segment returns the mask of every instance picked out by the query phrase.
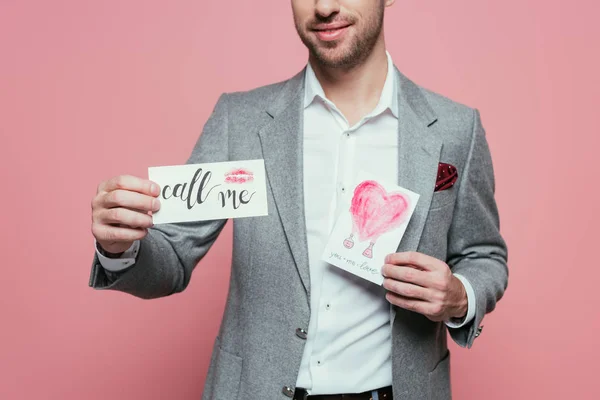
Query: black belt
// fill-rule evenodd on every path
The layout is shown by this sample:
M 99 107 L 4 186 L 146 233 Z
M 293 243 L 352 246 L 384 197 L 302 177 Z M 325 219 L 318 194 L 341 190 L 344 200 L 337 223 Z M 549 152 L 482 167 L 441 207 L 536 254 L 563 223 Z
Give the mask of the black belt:
M 308 395 L 305 389 L 299 388 L 295 390 L 293 399 L 296 400 L 364 400 L 392 400 L 393 398 L 392 386 L 382 388 L 361 393 L 338 394 L 318 395 Z

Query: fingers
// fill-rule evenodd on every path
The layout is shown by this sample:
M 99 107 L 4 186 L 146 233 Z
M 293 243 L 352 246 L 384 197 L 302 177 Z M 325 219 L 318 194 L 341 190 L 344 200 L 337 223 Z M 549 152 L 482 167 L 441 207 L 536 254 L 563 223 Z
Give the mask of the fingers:
M 433 295 L 432 291 L 427 288 L 404 282 L 388 278 L 384 280 L 383 287 L 389 291 L 393 292 L 394 294 L 399 295 L 405 298 L 418 299 L 428 301 L 432 300 Z
M 92 223 L 92 232 L 98 242 L 107 242 L 111 243 L 118 242 L 131 242 L 143 239 L 147 234 L 147 229 L 143 228 L 138 229 L 120 226 L 114 226 L 97 223 Z
M 102 204 L 101 206 L 108 209 L 118 207 L 138 210 L 146 212 L 151 211 L 155 212 L 159 210 L 160 206 L 160 201 L 156 198 L 148 195 L 121 189 L 116 189 L 105 194 L 104 196 L 100 195 Z
M 152 226 L 152 217 L 148 215 L 148 211 L 156 212 L 160 207 L 160 201 L 154 196 L 159 194 L 159 187 L 153 182 L 132 176 L 126 175 L 122 175 L 99 184 L 98 193 L 92 201 L 92 220 L 94 224 L 103 225 L 125 225 L 126 228 L 134 229 L 141 228 L 148 228 Z M 103 231 L 109 228 L 102 228 Z M 129 235 L 134 234 L 140 233 L 129 233 Z
M 124 225 L 129 228 L 137 229 L 138 228 L 149 228 L 153 226 L 153 221 L 150 215 L 137 211 L 125 208 L 119 207 L 118 208 L 102 209 L 98 212 L 96 222 L 105 225 L 119 224 Z
M 426 271 L 419 270 L 412 267 L 405 266 L 401 266 L 389 264 L 385 264 L 382 269 L 382 273 L 384 277 L 399 281 L 411 283 L 417 285 L 424 287 L 430 287 L 432 278 L 430 274 Z
M 404 309 L 422 314 L 433 321 L 441 321 L 445 319 L 443 307 L 439 304 L 426 302 L 421 300 L 417 300 L 404 297 L 391 292 L 386 293 L 386 300 L 392 304 Z
M 129 175 L 122 175 L 111 178 L 107 181 L 101 183 L 98 188 L 98 192 L 109 192 L 120 189 L 139 193 L 155 197 L 160 194 L 160 190 L 159 185 L 149 180 Z
M 386 256 L 385 263 L 397 265 L 411 265 L 420 268 L 424 270 L 431 271 L 438 269 L 440 260 L 430 256 L 417 252 L 399 252 L 397 253 L 393 253 Z
M 403 252 L 388 255 L 385 260 L 386 264 L 382 267 L 382 273 L 385 278 L 383 285 L 387 290 L 386 299 L 391 303 L 401 308 L 419 313 L 434 321 L 441 321 L 445 319 L 447 312 L 448 289 L 452 274 L 447 264 L 442 261 L 418 252 Z
M 148 233 L 147 229 L 153 226 L 152 216 L 148 214 L 148 210 L 154 212 L 160 208 L 160 202 L 156 197 L 161 193 L 158 185 L 151 181 L 128 175 L 121 175 L 100 183 L 96 195 L 92 201 L 92 233 L 100 245 L 109 252 L 118 253 L 129 247 L 134 241 L 143 239 Z

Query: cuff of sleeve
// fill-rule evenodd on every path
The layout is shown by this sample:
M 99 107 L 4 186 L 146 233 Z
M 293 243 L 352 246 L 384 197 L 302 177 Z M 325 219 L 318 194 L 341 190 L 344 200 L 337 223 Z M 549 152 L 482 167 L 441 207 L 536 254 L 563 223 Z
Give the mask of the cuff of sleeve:
M 450 328 L 460 328 L 472 321 L 475 315 L 475 310 L 476 306 L 475 299 L 475 293 L 473 288 L 469 281 L 463 276 L 458 274 L 454 274 L 455 277 L 459 279 L 465 288 L 466 293 L 467 297 L 468 308 L 467 313 L 463 320 L 455 320 L 445 321 L 446 325 Z
M 103 255 L 99 248 L 97 241 L 95 239 L 95 245 L 96 253 L 98 257 L 99 261 L 103 268 L 109 271 L 116 272 L 123 270 L 129 267 L 134 264 L 137 255 L 139 251 L 140 244 L 139 240 L 134 241 L 131 247 L 124 252 L 119 258 L 109 258 Z

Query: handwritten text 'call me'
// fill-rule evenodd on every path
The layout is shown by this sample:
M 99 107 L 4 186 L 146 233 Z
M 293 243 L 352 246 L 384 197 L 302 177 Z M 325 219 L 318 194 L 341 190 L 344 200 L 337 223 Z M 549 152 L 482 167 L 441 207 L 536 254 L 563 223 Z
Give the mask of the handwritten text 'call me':
M 206 201 L 213 190 L 222 184 L 216 184 L 209 187 L 210 181 L 212 175 L 211 171 L 207 171 L 203 174 L 202 168 L 198 168 L 188 185 L 188 183 L 178 183 L 171 187 L 171 185 L 164 185 L 160 196 L 166 200 L 172 197 L 177 198 L 186 203 L 188 210 L 192 209 L 197 204 L 201 204 Z M 233 209 L 237 209 L 244 204 L 248 204 L 256 192 L 251 193 L 247 190 L 236 191 L 236 189 L 228 189 L 224 190 L 217 190 L 217 197 L 220 202 L 221 207 L 224 209 L 230 200 Z M 193 196 L 194 188 L 198 181 L 200 181 L 196 196 Z

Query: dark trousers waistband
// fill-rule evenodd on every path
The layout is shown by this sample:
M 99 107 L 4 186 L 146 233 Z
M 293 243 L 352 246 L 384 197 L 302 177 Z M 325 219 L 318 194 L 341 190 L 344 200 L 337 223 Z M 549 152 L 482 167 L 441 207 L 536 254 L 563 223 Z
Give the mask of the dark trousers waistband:
M 305 389 L 297 388 L 295 391 L 293 399 L 296 400 L 393 400 L 392 385 L 387 387 L 381 388 L 376 390 L 359 393 L 336 394 L 320 395 L 308 395 Z

